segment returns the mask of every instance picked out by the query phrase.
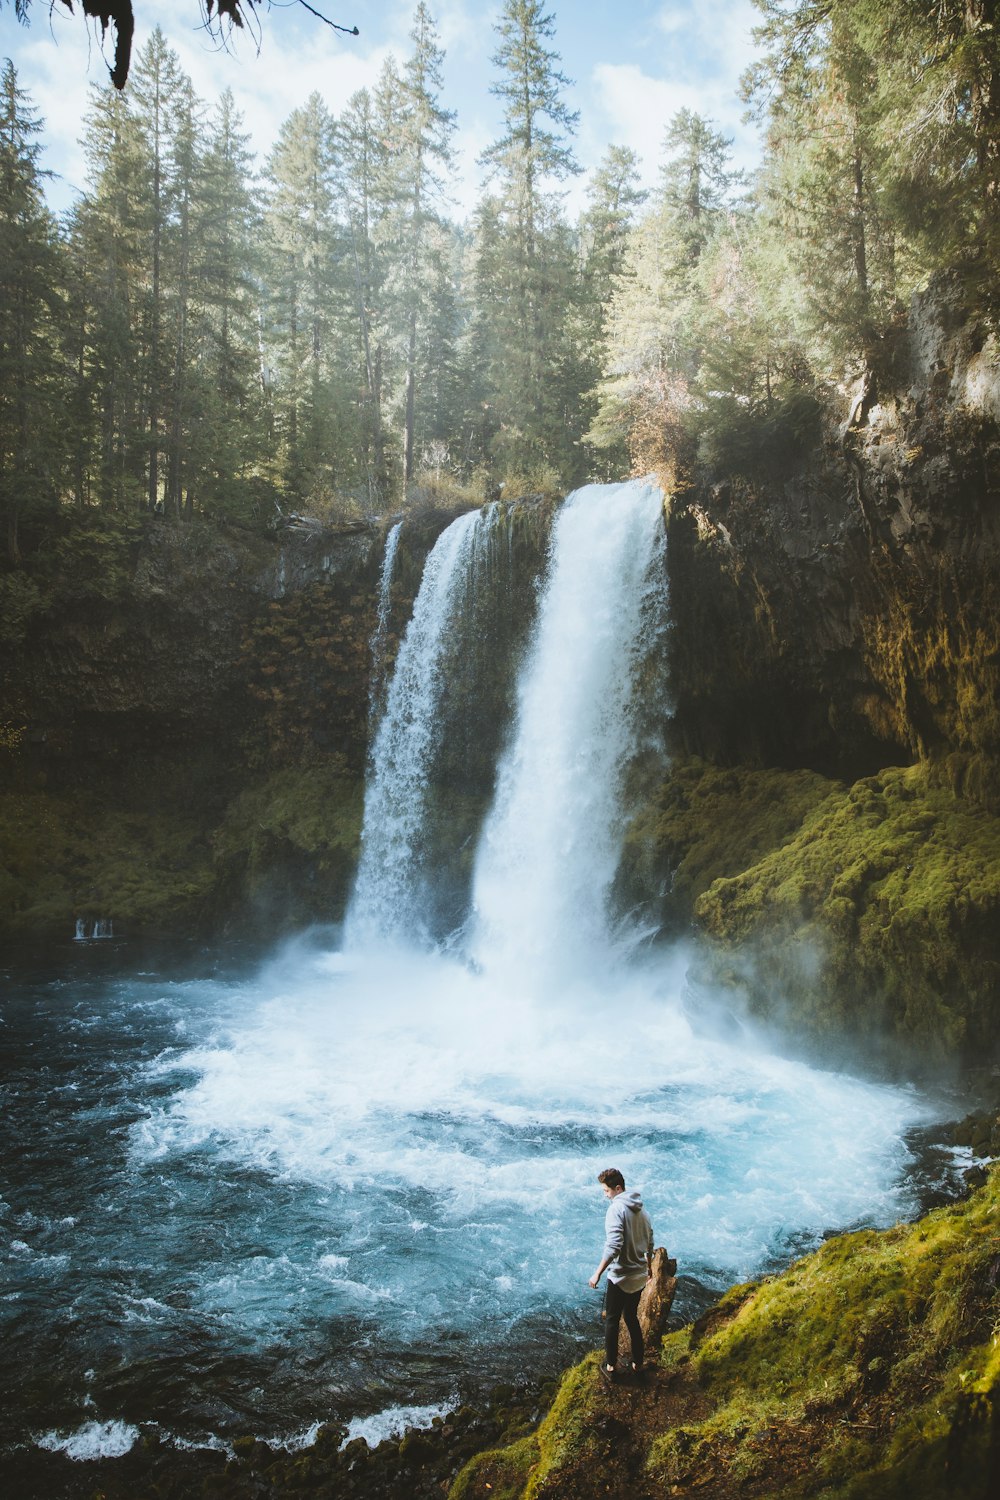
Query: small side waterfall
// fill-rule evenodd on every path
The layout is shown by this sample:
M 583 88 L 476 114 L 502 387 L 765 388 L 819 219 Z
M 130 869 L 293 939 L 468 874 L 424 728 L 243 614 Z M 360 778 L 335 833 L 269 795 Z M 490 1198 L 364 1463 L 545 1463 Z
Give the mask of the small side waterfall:
M 391 606 L 391 592 L 394 564 L 403 522 L 396 522 L 387 534 L 382 568 L 380 577 L 376 624 L 370 643 L 371 673 L 369 698 L 372 725 L 376 725 L 384 708 L 385 690 L 385 654 Z
M 428 916 L 434 909 L 433 872 L 427 870 L 426 826 L 430 812 L 430 785 L 443 734 L 442 704 L 453 683 L 453 673 L 462 645 L 461 621 L 468 616 L 484 553 L 488 554 L 499 508 L 494 505 L 462 515 L 441 534 L 427 559 L 412 617 L 401 645 L 372 750 L 363 822 L 361 859 L 346 924 L 347 945 L 354 948 L 385 942 L 426 941 L 433 925 Z
M 95 941 L 115 937 L 113 919 L 99 919 L 92 921 L 82 918 L 76 918 L 74 940 L 80 942 Z
M 573 493 L 562 507 L 552 535 L 550 569 L 529 654 L 520 678 L 516 731 L 499 770 L 496 797 L 481 840 L 475 871 L 471 953 L 484 968 L 536 972 L 541 968 L 588 973 L 607 962 L 610 947 L 608 896 L 619 863 L 623 822 L 623 778 L 639 734 L 637 686 L 646 662 L 660 656 L 666 623 L 665 537 L 660 490 L 652 484 L 634 482 L 615 487 L 592 485 Z

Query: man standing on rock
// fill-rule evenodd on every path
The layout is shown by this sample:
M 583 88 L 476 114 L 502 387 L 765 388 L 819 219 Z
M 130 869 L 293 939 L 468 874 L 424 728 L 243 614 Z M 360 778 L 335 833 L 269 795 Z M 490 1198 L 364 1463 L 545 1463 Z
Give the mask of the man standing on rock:
M 653 1229 L 639 1192 L 635 1190 L 626 1193 L 623 1174 L 614 1167 L 599 1172 L 598 1179 L 609 1202 L 605 1219 L 605 1243 L 603 1259 L 588 1284 L 597 1289 L 602 1273 L 608 1272 L 606 1296 L 605 1358 L 601 1368 L 602 1377 L 608 1382 L 614 1380 L 617 1364 L 620 1322 L 623 1316 L 630 1337 L 632 1358 L 631 1370 L 636 1377 L 642 1374 L 644 1353 L 642 1332 L 638 1317 L 638 1306 L 641 1294 L 652 1269 Z

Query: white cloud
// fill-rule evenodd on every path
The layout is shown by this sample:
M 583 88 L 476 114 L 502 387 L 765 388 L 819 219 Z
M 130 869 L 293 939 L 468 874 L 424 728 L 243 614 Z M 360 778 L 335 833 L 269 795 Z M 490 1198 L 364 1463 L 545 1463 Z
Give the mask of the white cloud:
M 744 107 L 738 95 L 740 78 L 757 53 L 750 30 L 760 17 L 749 0 L 730 0 L 704 7 L 676 1 L 659 10 L 654 23 L 663 37 L 662 53 L 654 49 L 639 63 L 597 63 L 592 70 L 585 114 L 588 158 L 597 144 L 610 142 L 630 147 L 640 157 L 643 184 L 651 188 L 656 182 L 664 135 L 669 121 L 681 108 L 700 113 L 732 141 L 734 165 L 749 170 L 756 166 L 761 152 L 758 131 L 743 119 Z
M 373 85 L 391 48 L 385 41 L 366 44 L 363 38 L 345 38 L 316 22 L 310 27 L 288 23 L 279 11 L 265 17 L 258 50 L 251 33 L 235 33 L 224 53 L 217 39 L 195 25 L 197 10 L 194 0 L 185 0 L 185 20 L 178 23 L 178 0 L 144 0 L 134 45 L 133 63 L 155 25 L 159 23 L 200 97 L 211 105 L 227 86 L 231 87 L 260 160 L 269 152 L 283 119 L 317 90 L 336 114 L 355 91 Z M 54 27 L 36 22 L 9 38 L 21 85 L 28 92 L 45 122 L 43 164 L 62 179 L 51 187 L 50 198 L 56 208 L 64 208 L 84 185 L 85 165 L 79 141 L 91 84 L 105 85 L 107 72 L 97 31 L 84 25 L 79 17 L 54 13 Z

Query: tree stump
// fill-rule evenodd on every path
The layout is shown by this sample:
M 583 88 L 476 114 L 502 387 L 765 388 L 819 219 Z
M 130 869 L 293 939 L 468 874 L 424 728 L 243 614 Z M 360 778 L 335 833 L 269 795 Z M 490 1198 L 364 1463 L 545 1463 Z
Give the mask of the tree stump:
M 665 1247 L 655 1249 L 652 1260 L 652 1272 L 640 1297 L 638 1308 L 638 1317 L 647 1351 L 658 1347 L 663 1335 L 676 1290 L 677 1260 L 668 1257 Z M 627 1364 L 631 1361 L 631 1347 L 627 1329 L 623 1321 L 620 1326 L 619 1341 L 619 1360 Z

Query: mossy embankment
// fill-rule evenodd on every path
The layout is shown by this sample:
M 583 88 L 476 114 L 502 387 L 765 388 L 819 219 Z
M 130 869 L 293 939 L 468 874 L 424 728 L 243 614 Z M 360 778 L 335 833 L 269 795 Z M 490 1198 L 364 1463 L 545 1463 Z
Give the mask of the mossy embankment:
M 964 1202 L 935 1210 L 913 1224 L 837 1236 L 775 1278 L 734 1288 L 698 1322 L 666 1337 L 646 1388 L 603 1390 L 593 1354 L 567 1373 L 550 1410 L 535 1432 L 473 1458 L 449 1489 L 450 1500 L 585 1500 L 598 1496 L 634 1500 L 691 1493 L 712 1500 L 741 1495 L 793 1500 L 821 1494 L 833 1500 L 913 1500 L 988 1500 L 1000 1481 L 1000 1169 L 994 1168 L 985 1186 Z
M 632 820 L 626 840 L 626 878 L 631 887 L 657 891 L 658 915 L 674 933 L 696 931 L 703 941 L 694 974 L 703 985 L 749 1016 L 778 1026 L 828 1055 L 848 1041 L 857 1056 L 892 1061 L 900 1069 L 986 1062 L 997 1052 L 996 1017 L 1000 1012 L 1000 819 L 962 796 L 930 766 L 892 767 L 848 785 L 807 770 L 725 768 L 687 759 L 676 764 L 654 799 Z

